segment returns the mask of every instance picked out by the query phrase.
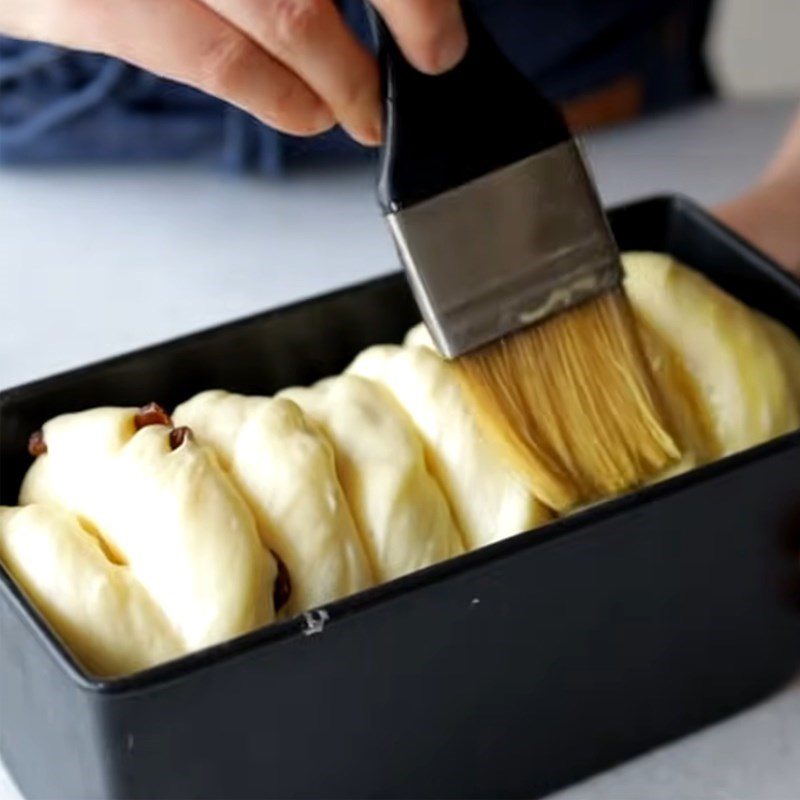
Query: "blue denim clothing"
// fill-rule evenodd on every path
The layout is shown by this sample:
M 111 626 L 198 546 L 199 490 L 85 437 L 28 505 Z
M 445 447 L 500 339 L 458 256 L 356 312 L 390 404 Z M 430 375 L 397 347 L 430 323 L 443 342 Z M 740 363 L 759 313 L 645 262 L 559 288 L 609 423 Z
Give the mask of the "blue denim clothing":
M 71 51 L 47 45 L 0 38 L 0 162 L 11 164 L 41 163 L 186 161 L 273 174 L 294 162 L 316 158 L 364 157 L 366 151 L 337 129 L 307 140 L 276 132 L 243 112 L 206 95 L 105 56 Z M 696 98 L 713 91 L 702 53 L 711 0 L 472 0 L 510 58 L 552 98 L 562 101 L 599 89 L 622 76 L 638 75 L 644 85 L 644 111 L 663 109 Z M 340 0 L 341 9 L 362 40 L 370 41 L 361 0 Z

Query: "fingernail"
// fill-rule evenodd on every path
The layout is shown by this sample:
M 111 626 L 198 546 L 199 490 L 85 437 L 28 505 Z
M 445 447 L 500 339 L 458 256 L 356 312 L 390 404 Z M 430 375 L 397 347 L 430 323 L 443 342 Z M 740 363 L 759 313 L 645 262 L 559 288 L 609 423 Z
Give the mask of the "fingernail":
M 459 63 L 466 53 L 468 43 L 466 31 L 463 24 L 459 22 L 453 25 L 446 33 L 442 35 L 434 51 L 434 62 L 432 66 L 435 73 L 441 73 L 453 68 Z
M 359 120 L 357 124 L 345 125 L 347 132 L 357 141 L 366 146 L 374 147 L 380 145 L 383 139 L 381 102 L 376 95 L 369 106 L 369 110 Z
M 468 39 L 466 29 L 462 20 L 458 18 L 428 42 L 426 46 L 418 47 L 415 53 L 408 53 L 409 59 L 417 69 L 425 73 L 435 75 L 448 71 L 457 65 L 465 55 L 468 47 Z
M 383 139 L 382 122 L 380 114 L 368 125 L 368 126 L 365 132 L 366 134 L 364 143 L 368 145 L 375 146 L 380 145 Z
M 375 147 L 381 144 L 382 140 L 380 129 L 370 125 L 356 129 L 345 127 L 351 137 L 361 144 L 368 147 Z
M 322 132 L 332 127 L 335 123 L 335 117 L 329 108 L 325 104 L 320 104 L 313 113 L 310 118 L 310 123 L 316 132 Z

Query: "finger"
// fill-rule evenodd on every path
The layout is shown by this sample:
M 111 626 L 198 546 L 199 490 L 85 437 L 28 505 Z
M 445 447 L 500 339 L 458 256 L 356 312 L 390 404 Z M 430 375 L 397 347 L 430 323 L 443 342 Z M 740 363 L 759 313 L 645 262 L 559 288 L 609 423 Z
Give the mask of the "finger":
M 314 134 L 330 128 L 335 121 L 332 113 L 318 96 L 301 79 L 234 26 L 196 0 L 117 0 L 113 4 L 100 0 L 75 0 L 69 3 L 49 3 L 33 0 L 33 6 L 51 6 L 50 12 L 39 17 L 32 35 L 81 49 L 97 51 L 118 57 L 159 74 L 191 85 L 220 97 L 247 111 L 275 128 L 299 135 Z
M 47 41 L 46 37 L 38 33 L 43 27 L 41 19 L 46 8 L 44 0 L 4 0 L 0 5 L 0 31 L 3 35 L 21 39 L 38 39 Z
M 355 138 L 366 144 L 377 144 L 380 140 L 381 119 L 378 72 L 374 59 L 348 28 L 331 0 L 274 0 L 268 4 L 260 0 L 202 0 L 208 5 L 248 35 L 295 73 L 326 103 L 342 126 Z
M 371 0 L 386 22 L 407 58 L 418 69 L 429 74 L 438 74 L 454 67 L 466 53 L 468 41 L 467 34 L 458 0 Z

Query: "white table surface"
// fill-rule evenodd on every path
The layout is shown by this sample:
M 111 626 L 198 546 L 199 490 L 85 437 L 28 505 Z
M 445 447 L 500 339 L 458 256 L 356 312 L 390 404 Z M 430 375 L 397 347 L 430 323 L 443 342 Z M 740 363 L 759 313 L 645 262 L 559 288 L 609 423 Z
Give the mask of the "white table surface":
M 0 389 L 393 269 L 395 258 L 372 199 L 372 170 L 362 165 L 295 172 L 281 180 L 234 177 L 184 167 L 31 169 L 0 172 Z M 704 106 L 591 137 L 588 147 L 605 200 L 610 203 L 656 192 L 681 191 L 708 205 L 735 193 L 754 179 L 788 123 L 795 102 L 776 100 Z M 797 800 L 800 796 L 800 682 L 796 681 L 771 699 L 726 721 L 557 794 L 558 800 Z M 18 800 L 19 795 L 0 763 L 0 800 Z

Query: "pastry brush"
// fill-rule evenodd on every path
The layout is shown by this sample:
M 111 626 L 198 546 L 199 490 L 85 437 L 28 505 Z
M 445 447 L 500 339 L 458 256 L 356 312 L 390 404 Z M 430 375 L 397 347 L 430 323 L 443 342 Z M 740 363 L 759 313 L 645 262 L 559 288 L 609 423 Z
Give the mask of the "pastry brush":
M 438 351 L 455 363 L 483 430 L 503 447 L 539 498 L 559 512 L 631 488 L 652 478 L 678 458 L 623 289 L 621 259 L 579 144 L 572 137 L 561 113 L 509 62 L 467 4 L 462 5 L 470 42 L 463 60 L 449 72 L 434 76 L 417 71 L 405 58 L 381 19 L 371 14 L 379 48 L 384 100 L 384 140 L 380 159 L 378 197 L 417 302 Z

